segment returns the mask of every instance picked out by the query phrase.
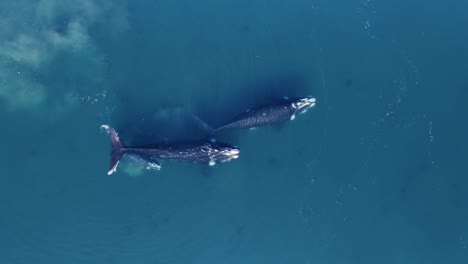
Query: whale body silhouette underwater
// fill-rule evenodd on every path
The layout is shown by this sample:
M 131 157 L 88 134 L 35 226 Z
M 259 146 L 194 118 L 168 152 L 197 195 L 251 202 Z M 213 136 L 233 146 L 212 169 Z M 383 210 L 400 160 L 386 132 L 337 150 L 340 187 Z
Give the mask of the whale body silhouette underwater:
M 196 163 L 206 164 L 212 166 L 218 163 L 223 163 L 239 158 L 240 152 L 239 147 L 216 141 L 212 137 L 198 141 L 183 143 L 136 146 L 125 146 L 120 139 L 116 130 L 109 125 L 105 124 L 100 127 L 107 131 L 110 137 L 111 147 L 111 153 L 110 166 L 108 171 L 108 175 L 114 174 L 121 158 L 126 155 L 139 164 L 148 168 L 161 169 L 159 159 L 166 160 L 173 160 Z M 315 106 L 316 100 L 314 97 L 307 97 L 283 98 L 282 100 L 245 111 L 234 118 L 230 121 L 218 127 L 213 128 L 204 122 L 199 120 L 208 131 L 213 136 L 223 131 L 233 129 L 239 129 L 254 128 L 281 123 L 295 119 L 296 115 L 305 113 L 309 109 Z

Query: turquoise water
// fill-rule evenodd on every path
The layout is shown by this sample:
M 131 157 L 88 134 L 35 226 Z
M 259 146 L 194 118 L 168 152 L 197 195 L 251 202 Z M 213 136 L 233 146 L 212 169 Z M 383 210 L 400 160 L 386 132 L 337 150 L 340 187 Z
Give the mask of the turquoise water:
M 466 4 L 461 1 L 437 2 L 419 1 L 292 1 L 267 0 L 209 1 L 143 1 L 20 0 L 0 2 L 0 111 L 2 147 L 0 154 L 0 263 L 394 263 L 468 263 L 467 151 L 468 47 Z M 212 167 L 165 161 L 160 171 L 146 171 L 123 160 L 115 175 L 107 176 L 110 149 L 108 136 L 100 130 L 100 124 L 114 125 L 127 145 L 191 139 L 204 135 L 190 115 L 194 114 L 216 126 L 243 110 L 286 96 L 312 95 L 318 99 L 315 108 L 284 125 L 221 134 L 219 140 L 239 146 L 242 152 L 238 160 Z

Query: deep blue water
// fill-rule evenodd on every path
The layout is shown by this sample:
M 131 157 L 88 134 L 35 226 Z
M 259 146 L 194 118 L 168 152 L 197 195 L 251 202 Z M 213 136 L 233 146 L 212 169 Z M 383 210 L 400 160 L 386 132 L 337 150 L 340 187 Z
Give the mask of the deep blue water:
M 468 182 L 467 178 L 468 62 L 468 4 L 462 1 L 435 2 L 418 0 L 284 1 L 277 0 L 189 1 L 16 0 L 0 2 L 0 112 L 2 148 L 0 155 L 0 263 L 100 263 L 334 263 L 468 263 Z M 219 139 L 241 147 L 240 159 L 214 167 L 165 161 L 160 171 L 147 171 L 123 161 L 115 175 L 107 176 L 110 149 L 108 136 L 99 129 L 102 123 L 112 124 L 129 145 L 190 139 L 202 136 L 190 113 L 216 126 L 241 111 L 286 96 L 314 95 L 317 99 L 316 108 L 283 125 L 222 134 Z

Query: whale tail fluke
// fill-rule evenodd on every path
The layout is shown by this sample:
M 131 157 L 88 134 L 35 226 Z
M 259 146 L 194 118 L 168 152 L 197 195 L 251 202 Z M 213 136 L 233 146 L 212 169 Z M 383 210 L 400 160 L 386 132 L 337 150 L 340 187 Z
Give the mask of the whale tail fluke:
M 111 146 L 112 148 L 111 153 L 110 166 L 108 171 L 108 175 L 110 175 L 116 171 L 119 162 L 125 152 L 124 150 L 125 146 L 120 140 L 118 134 L 115 129 L 108 125 L 103 125 L 102 124 L 101 129 L 105 129 L 108 133 L 110 137 Z

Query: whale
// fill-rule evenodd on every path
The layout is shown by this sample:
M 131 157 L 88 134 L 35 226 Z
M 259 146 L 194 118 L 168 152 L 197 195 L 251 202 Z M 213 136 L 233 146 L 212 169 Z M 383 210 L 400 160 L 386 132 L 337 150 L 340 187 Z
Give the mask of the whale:
M 131 160 L 149 168 L 154 168 L 158 170 L 162 167 L 159 160 L 173 160 L 186 162 L 206 164 L 212 166 L 218 163 L 228 162 L 238 158 L 240 154 L 239 148 L 225 143 L 219 142 L 213 139 L 205 139 L 198 141 L 167 144 L 136 146 L 126 146 L 121 140 L 116 130 L 110 126 L 105 124 L 100 127 L 109 134 L 111 146 L 111 152 L 110 165 L 107 174 L 112 175 L 117 169 L 119 163 L 124 155 L 128 156 Z
M 304 97 L 293 97 L 295 98 L 284 97 L 280 100 L 269 104 L 262 105 L 253 109 L 249 109 L 239 114 L 229 121 L 218 127 L 212 127 L 198 117 L 194 116 L 202 125 L 204 129 L 213 135 L 225 130 L 234 129 L 250 129 L 287 122 L 287 121 L 296 119 L 296 116 L 307 112 L 307 110 L 315 106 L 316 102 L 316 98 L 309 96 Z

